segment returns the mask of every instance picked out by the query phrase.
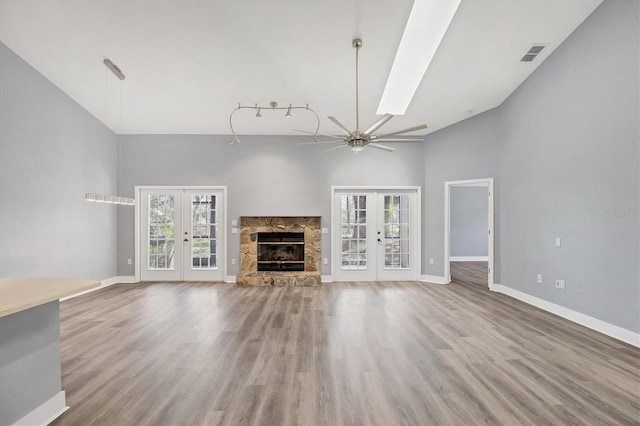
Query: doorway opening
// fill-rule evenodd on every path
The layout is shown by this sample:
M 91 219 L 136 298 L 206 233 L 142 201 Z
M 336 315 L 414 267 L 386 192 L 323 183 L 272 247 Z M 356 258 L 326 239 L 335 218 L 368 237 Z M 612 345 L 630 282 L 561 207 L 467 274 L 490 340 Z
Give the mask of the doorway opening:
M 481 283 L 486 282 L 490 289 L 493 283 L 494 257 L 494 237 L 493 178 L 470 180 L 445 182 L 445 231 L 444 260 L 445 282 L 460 281 L 472 283 Z

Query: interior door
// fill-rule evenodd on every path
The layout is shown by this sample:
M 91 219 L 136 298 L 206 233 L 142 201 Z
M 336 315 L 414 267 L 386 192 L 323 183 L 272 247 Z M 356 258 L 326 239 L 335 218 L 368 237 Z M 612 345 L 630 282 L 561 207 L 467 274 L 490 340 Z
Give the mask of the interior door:
M 417 243 L 419 239 L 415 234 L 415 228 L 412 217 L 417 211 L 415 191 L 378 191 L 377 196 L 378 225 L 377 236 L 377 279 L 381 281 L 398 280 L 417 280 Z
M 373 281 L 416 280 L 419 268 L 418 229 L 419 214 L 417 189 L 381 190 L 334 190 L 333 233 L 333 280 L 338 281 Z
M 182 190 L 170 190 L 155 189 L 151 190 L 142 190 L 139 202 L 141 215 L 140 219 L 141 245 L 141 281 L 177 281 L 182 280 L 182 249 L 183 245 L 180 237 L 181 233 L 182 213 Z
M 222 210 L 223 195 L 222 191 L 185 190 L 183 194 L 183 227 L 182 231 L 183 241 L 183 281 L 224 281 L 222 270 L 224 255 L 221 242 L 224 235 L 219 231 L 223 225 Z
M 140 194 L 140 277 L 142 281 L 223 281 L 225 260 L 224 245 L 224 223 L 223 210 L 224 194 L 223 190 L 194 189 L 141 189 Z
M 377 244 L 375 236 L 376 231 L 376 209 L 372 207 L 375 203 L 376 191 L 362 191 L 339 191 L 334 194 L 334 223 L 339 225 L 334 227 L 334 243 L 332 252 L 334 253 L 333 269 L 334 281 L 372 281 L 377 279 L 376 257 Z

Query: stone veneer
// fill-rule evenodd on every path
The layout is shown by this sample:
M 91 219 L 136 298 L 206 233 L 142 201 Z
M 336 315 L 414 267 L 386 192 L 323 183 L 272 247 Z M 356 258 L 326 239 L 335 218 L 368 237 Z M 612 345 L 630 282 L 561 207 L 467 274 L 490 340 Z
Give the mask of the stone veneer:
M 240 217 L 240 272 L 235 279 L 238 285 L 253 286 L 319 286 L 321 282 L 321 217 Z M 257 271 L 257 232 L 304 232 L 305 244 L 305 258 L 304 271 Z

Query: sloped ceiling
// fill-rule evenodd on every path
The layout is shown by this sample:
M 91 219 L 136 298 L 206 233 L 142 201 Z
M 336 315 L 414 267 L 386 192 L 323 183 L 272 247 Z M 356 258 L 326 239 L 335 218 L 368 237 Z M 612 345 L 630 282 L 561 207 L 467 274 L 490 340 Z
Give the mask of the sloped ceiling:
M 126 134 L 229 134 L 229 114 L 237 104 L 309 104 L 321 117 L 321 132 L 334 134 L 337 130 L 325 116 L 334 115 L 351 128 L 355 126 L 354 53 L 350 41 L 357 35 L 365 42 L 361 52 L 361 119 L 363 127 L 376 120 L 376 110 L 413 2 L 402 0 L 345 1 L 341 0 L 292 1 L 288 0 L 91 0 L 0 0 L 0 40 L 115 132 Z M 429 126 L 424 135 L 500 105 L 599 4 L 602 0 L 462 0 L 460 7 L 406 114 L 395 118 L 383 128 L 387 132 L 423 123 Z M 283 112 L 266 111 L 259 120 L 252 111 L 242 111 L 233 119 L 238 134 L 296 134 L 292 128 L 314 129 L 315 117 L 302 111 L 285 120 Z M 103 65 L 103 58 L 109 58 L 125 72 L 126 80 L 120 83 Z M 532 63 L 519 60 L 533 44 L 548 45 Z

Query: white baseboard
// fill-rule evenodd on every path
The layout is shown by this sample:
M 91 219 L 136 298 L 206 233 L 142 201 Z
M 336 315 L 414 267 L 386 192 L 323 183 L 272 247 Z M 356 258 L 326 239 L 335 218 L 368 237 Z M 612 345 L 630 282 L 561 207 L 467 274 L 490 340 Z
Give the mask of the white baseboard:
M 101 286 L 97 287 L 68 296 L 60 299 L 60 301 L 64 301 L 76 297 L 116 284 L 121 283 L 133 283 L 137 282 L 134 276 L 115 276 L 117 277 L 112 277 L 101 281 Z
M 464 262 L 481 261 L 488 261 L 488 256 L 450 256 L 450 261 Z
M 65 391 L 61 391 L 22 418 L 15 423 L 14 426 L 32 426 L 41 425 L 45 426 L 52 422 L 70 408 L 66 404 Z
M 333 282 L 332 275 L 321 275 L 321 282 L 324 283 L 329 283 Z
M 494 284 L 490 286 L 490 290 L 504 294 L 576 323 L 636 347 L 640 347 L 640 334 L 589 316 L 522 292 L 500 284 Z
M 118 276 L 111 279 L 114 280 L 112 284 L 121 283 L 135 283 L 139 282 L 136 280 L 135 276 Z
M 227 283 L 236 283 L 236 276 L 234 275 L 227 275 L 226 277 L 225 275 L 224 282 Z
M 448 284 L 445 279 L 445 278 L 441 276 L 426 275 L 422 275 L 419 277 L 419 281 L 440 284 Z

